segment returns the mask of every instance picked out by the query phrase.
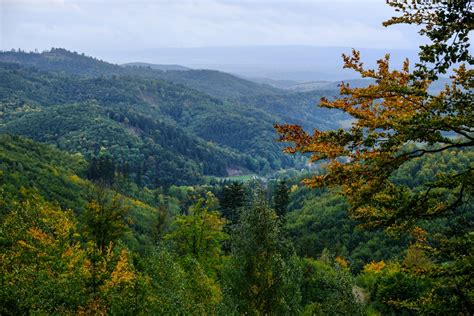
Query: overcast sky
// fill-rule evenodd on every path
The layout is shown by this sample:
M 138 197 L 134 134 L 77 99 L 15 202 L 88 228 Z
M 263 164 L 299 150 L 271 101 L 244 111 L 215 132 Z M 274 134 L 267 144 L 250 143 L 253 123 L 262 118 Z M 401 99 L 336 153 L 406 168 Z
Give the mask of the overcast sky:
M 314 0 L 310 1 L 270 0 L 237 1 L 225 0 L 134 0 L 1 0 L 0 14 L 1 24 L 0 44 L 2 51 L 14 48 L 45 50 L 55 46 L 91 54 L 102 51 L 124 51 L 171 47 L 247 46 L 260 45 L 302 45 L 377 48 L 416 48 L 420 40 L 415 30 L 407 26 L 384 28 L 380 23 L 396 13 L 381 0 Z

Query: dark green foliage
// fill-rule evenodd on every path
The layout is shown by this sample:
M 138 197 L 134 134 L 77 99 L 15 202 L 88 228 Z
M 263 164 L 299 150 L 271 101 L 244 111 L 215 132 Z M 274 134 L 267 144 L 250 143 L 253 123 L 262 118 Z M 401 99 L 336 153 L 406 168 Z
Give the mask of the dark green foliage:
M 423 25 L 418 33 L 425 36 L 429 39 L 429 43 L 422 45 L 419 52 L 420 62 L 416 65 L 417 69 L 414 74 L 422 78 L 437 79 L 439 74 L 444 74 L 454 65 L 465 62 L 472 66 L 474 63 L 473 57 L 471 56 L 469 34 L 474 29 L 473 18 L 473 8 L 472 1 L 468 0 L 445 1 L 427 2 L 418 4 L 405 1 L 395 0 L 390 0 L 386 3 L 400 11 L 405 12 L 405 14 L 399 17 L 394 17 L 388 21 L 384 22 L 384 26 L 388 26 L 394 24 L 412 24 Z
M 275 114 L 279 119 L 278 123 L 298 124 L 306 128 L 312 128 L 316 126 L 322 130 L 338 128 L 342 125 L 348 125 L 344 123 L 349 117 L 341 111 L 325 109 L 317 107 L 317 104 L 322 97 L 332 98 L 339 94 L 338 89 L 330 90 L 303 92 L 298 92 L 274 95 L 254 96 L 247 96 L 241 97 L 238 101 L 239 103 L 252 105 L 257 108 Z
M 55 144 L 61 148 L 85 154 L 89 158 L 99 155 L 104 150 L 112 155 L 117 166 L 126 165 L 130 176 L 142 185 L 162 185 L 192 183 L 200 182 L 204 174 L 224 176 L 229 172 L 268 172 L 273 169 L 294 165 L 295 160 L 281 153 L 281 145 L 274 142 L 274 132 L 271 125 L 279 119 L 268 113 L 245 105 L 237 106 L 164 81 L 129 77 L 82 78 L 58 74 L 50 74 L 12 64 L 2 63 L 0 67 L 0 131 L 15 133 L 27 136 L 39 141 Z
M 282 146 L 274 141 L 275 133 L 272 127 L 274 123 L 286 120 L 288 115 L 299 122 L 303 120 L 325 127 L 329 125 L 336 127 L 342 118 L 338 114 L 314 110 L 313 102 L 319 98 L 320 94 L 282 94 L 274 89 L 214 71 L 159 71 L 141 67 L 121 67 L 61 49 L 54 49 L 45 53 L 4 52 L 0 55 L 0 92 L 0 131 L 20 133 L 38 140 L 61 145 L 65 149 L 84 153 L 89 158 L 96 156 L 101 147 L 112 152 L 116 165 L 128 165 L 131 177 L 141 185 L 169 185 L 174 177 L 177 184 L 200 182 L 202 175 L 226 176 L 229 172 L 248 172 L 267 173 L 271 170 L 293 166 L 296 160 L 281 153 Z M 248 97 L 239 102 L 227 102 L 160 79 L 177 82 L 220 97 Z M 256 95 L 276 95 L 261 104 L 258 98 L 250 99 Z M 55 128 L 39 133 L 39 125 Z M 303 115 L 302 107 L 311 109 L 311 116 Z M 147 155 L 137 157 L 136 150 Z M 13 62 L 36 67 L 31 69 Z M 118 153 L 114 145 L 118 146 L 123 152 Z M 35 69 L 55 72 L 48 74 Z M 103 129 L 98 133 L 95 125 Z M 80 139 L 72 142 L 71 137 Z M 44 109 L 53 106 L 54 110 Z
M 39 54 L 40 53 L 17 51 L 5 51 L 1 53 L 1 60 L 4 62 L 24 64 L 48 71 L 54 71 L 73 74 L 93 76 L 103 74 L 107 72 L 113 73 L 117 69 L 116 65 L 109 64 L 100 60 L 60 48 L 52 48 L 50 51 Z
M 220 208 L 221 212 L 225 218 L 233 224 L 237 223 L 239 219 L 239 213 L 240 209 L 244 206 L 246 199 L 246 193 L 243 184 L 240 182 L 233 182 L 228 185 L 224 185 L 220 194 Z
M 288 206 L 290 201 L 289 196 L 290 191 L 289 188 L 284 180 L 278 182 L 273 195 L 273 206 L 278 217 L 283 219 L 286 214 L 288 210 Z
M 21 198 L 22 189 L 32 190 L 49 202 L 58 204 L 64 209 L 71 209 L 82 220 L 88 202 L 95 198 L 92 190 L 93 184 L 85 179 L 87 163 L 80 154 L 70 155 L 51 146 L 37 143 L 22 137 L 5 135 L 0 135 L 0 198 L 8 197 L 13 200 Z M 159 218 L 168 216 L 167 212 L 174 212 L 180 202 L 175 198 L 168 196 L 157 190 L 141 190 L 134 184 L 122 177 L 117 177 L 113 186 L 109 187 L 107 195 L 116 196 L 117 201 L 122 200 L 123 207 L 130 210 L 128 216 L 130 222 L 126 223 L 132 229 L 123 238 L 128 246 L 137 251 L 145 251 L 153 241 L 156 222 Z M 8 205 L 0 205 L 0 217 L 10 212 Z M 157 208 L 165 200 L 167 207 L 166 213 Z
M 130 76 L 151 79 L 161 79 L 177 83 L 219 98 L 234 98 L 242 96 L 284 93 L 282 91 L 270 86 L 256 83 L 222 72 L 211 70 L 192 70 L 182 71 L 170 70 L 164 71 L 153 69 L 150 67 L 141 67 L 129 66 L 123 67 L 109 63 L 60 48 L 54 48 L 48 51 L 42 53 L 26 52 L 14 52 L 8 51 L 0 52 L 0 62 L 17 63 L 34 67 L 41 70 L 61 73 L 71 75 L 77 75 L 91 77 L 95 77 Z
M 289 207 L 290 211 L 286 218 L 286 229 L 295 246 L 297 253 L 302 256 L 319 257 L 324 249 L 328 249 L 330 253 L 348 258 L 350 266 L 353 271 L 359 271 L 367 263 L 373 260 L 380 260 L 400 257 L 407 244 L 406 238 L 391 238 L 382 231 L 367 231 L 357 227 L 357 222 L 351 219 L 347 213 L 348 206 L 343 197 L 331 192 L 301 188 L 291 194 L 292 202 Z
M 93 157 L 89 165 L 87 172 L 87 177 L 91 180 L 107 184 L 112 184 L 115 177 L 115 173 L 116 169 L 115 165 L 110 157 L 104 156 L 99 157 Z
M 393 303 L 409 300 L 415 300 L 420 297 L 427 288 L 425 280 L 400 271 L 399 271 L 383 276 L 376 285 L 376 288 L 373 299 L 374 299 L 376 308 L 385 315 L 413 315 L 414 313 L 410 309 L 404 308 Z
M 217 98 L 232 99 L 244 96 L 255 95 L 270 95 L 283 93 L 283 91 L 264 84 L 260 84 L 237 77 L 223 72 L 212 70 L 189 70 L 185 71 L 168 71 L 156 74 L 157 77 L 165 80 L 181 84 L 186 86 L 206 93 Z
M 235 307 L 239 314 L 289 314 L 298 312 L 300 303 L 300 285 L 301 275 L 299 266 L 290 243 L 284 238 L 275 212 L 260 200 L 255 202 L 253 206 L 242 211 L 239 221 L 232 236 L 232 257 L 226 272 L 226 285 L 229 304 Z

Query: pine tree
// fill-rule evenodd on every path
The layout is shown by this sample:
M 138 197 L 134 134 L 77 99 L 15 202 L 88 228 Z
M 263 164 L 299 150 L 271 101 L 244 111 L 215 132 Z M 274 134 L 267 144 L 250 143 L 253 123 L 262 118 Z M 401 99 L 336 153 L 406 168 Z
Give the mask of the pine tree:
M 279 181 L 276 187 L 273 198 L 273 203 L 276 213 L 280 219 L 283 219 L 287 211 L 289 202 L 289 194 L 290 192 L 289 188 L 284 180 L 283 181 Z
M 245 190 L 243 185 L 239 182 L 235 182 L 224 186 L 221 193 L 220 204 L 220 208 L 222 213 L 225 218 L 229 220 L 231 224 L 235 224 L 238 220 L 238 213 L 240 208 L 244 206 L 246 197 L 245 196 Z

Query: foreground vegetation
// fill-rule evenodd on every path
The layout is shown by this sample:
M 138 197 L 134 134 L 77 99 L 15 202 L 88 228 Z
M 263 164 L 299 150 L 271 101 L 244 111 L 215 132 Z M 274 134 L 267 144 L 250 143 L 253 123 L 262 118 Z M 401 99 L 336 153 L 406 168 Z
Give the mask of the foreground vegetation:
M 442 290 L 451 305 L 436 304 L 431 307 L 448 313 L 460 307 L 456 292 L 451 291 L 449 274 L 442 281 L 424 275 L 441 263 L 417 246 L 417 237 L 409 234 L 386 234 L 382 230 L 366 231 L 347 215 L 348 203 L 334 191 L 308 189 L 300 186 L 298 179 L 268 183 L 266 188 L 257 182 L 217 184 L 197 187 L 172 187 L 154 190 L 142 189 L 117 174 L 112 182 L 104 178 L 87 179 L 92 163 L 88 163 L 79 155 L 71 155 L 20 137 L 3 135 L 1 139 L 1 191 L 2 314 L 43 313 L 172 313 L 216 313 L 223 314 L 262 313 L 285 314 L 289 313 L 330 314 L 335 310 L 344 314 L 360 314 L 378 311 L 384 314 L 414 313 L 419 306 L 406 304 Z M 458 151 L 455 155 L 447 153 L 435 159 L 419 158 L 394 176 L 394 181 L 407 184 L 416 191 L 421 185 L 412 179 L 433 176 L 437 171 L 458 169 L 474 158 L 472 151 Z M 444 235 L 466 229 L 465 223 L 473 220 L 472 205 L 468 205 L 456 215 L 425 222 L 421 227 L 427 233 Z

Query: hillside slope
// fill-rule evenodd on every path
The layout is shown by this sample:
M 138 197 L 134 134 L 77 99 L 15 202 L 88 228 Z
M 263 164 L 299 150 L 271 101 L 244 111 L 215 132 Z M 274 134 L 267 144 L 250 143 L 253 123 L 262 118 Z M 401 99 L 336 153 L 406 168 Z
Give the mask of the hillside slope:
M 235 106 L 195 91 L 160 80 L 142 79 L 134 77 L 86 78 L 48 73 L 3 62 L 0 66 L 0 131 L 17 133 L 42 141 L 55 144 L 71 151 L 78 151 L 90 157 L 98 154 L 103 150 L 110 152 L 120 164 L 128 164 L 135 176 L 143 178 L 144 183 L 151 184 L 189 183 L 197 180 L 203 175 L 226 175 L 228 168 L 260 172 L 291 165 L 292 159 L 281 152 L 281 145 L 274 142 L 274 134 L 272 123 L 279 119 L 254 108 L 243 106 Z
M 219 99 L 225 100 L 252 108 L 256 108 L 276 117 L 272 123 L 280 123 L 289 122 L 307 126 L 322 128 L 336 128 L 340 126 L 341 115 L 337 110 L 330 111 L 316 107 L 321 96 L 331 97 L 338 94 L 337 85 L 329 85 L 325 88 L 317 88 L 318 91 L 306 92 L 291 91 L 284 89 L 280 89 L 234 76 L 230 74 L 212 70 L 171 70 L 163 71 L 154 69 L 150 66 L 145 67 L 129 66 L 119 66 L 63 49 L 53 49 L 42 53 L 11 52 L 0 52 L 0 62 L 18 63 L 24 66 L 32 66 L 40 70 L 59 73 L 65 75 L 76 75 L 90 78 L 131 77 L 143 79 L 159 79 L 183 85 Z M 102 84 L 98 80 L 95 84 Z M 140 65 L 143 63 L 132 63 Z
M 26 138 L 12 135 L 0 134 L 0 218 L 9 212 L 8 200 L 19 201 L 33 192 L 47 201 L 59 205 L 62 209 L 72 211 L 77 217 L 81 219 L 87 204 L 99 192 L 107 192 L 119 198 L 121 202 L 129 211 L 127 216 L 131 231 L 123 238 L 124 242 L 138 250 L 146 244 L 152 244 L 152 234 L 158 213 L 156 206 L 156 193 L 149 190 L 140 190 L 128 180 L 122 179 L 110 187 L 97 186 L 86 178 L 87 162 L 81 154 L 72 154 L 59 150 L 53 146 L 38 143 Z M 171 203 L 168 212 L 172 212 L 176 202 L 170 197 L 165 198 Z M 153 194 L 153 199 L 149 196 Z
M 339 127 L 345 117 L 340 112 L 320 109 L 315 106 L 320 97 L 335 95 L 335 91 L 296 93 L 286 93 L 227 74 L 209 70 L 160 71 L 145 67 L 122 67 L 62 49 L 54 49 L 45 53 L 0 52 L 0 131 L 14 133 L 56 145 L 69 151 L 83 153 L 88 159 L 101 154 L 110 154 L 118 165 L 128 170 L 138 183 L 152 186 L 195 183 L 201 181 L 204 175 L 225 176 L 229 173 L 265 173 L 282 168 L 293 167 L 298 160 L 282 153 L 283 144 L 275 142 L 277 136 L 272 125 L 276 123 L 291 123 L 323 129 Z

